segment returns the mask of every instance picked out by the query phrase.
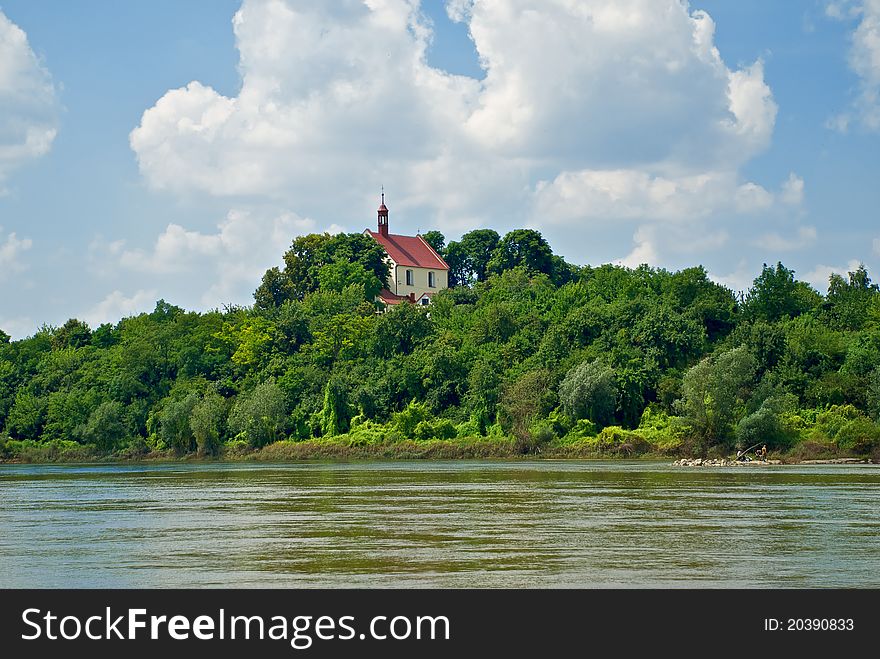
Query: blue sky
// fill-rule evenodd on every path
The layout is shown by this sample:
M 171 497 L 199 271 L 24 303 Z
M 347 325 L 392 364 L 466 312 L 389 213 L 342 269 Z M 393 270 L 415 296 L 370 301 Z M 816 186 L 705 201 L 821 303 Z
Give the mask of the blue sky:
M 277 263 L 294 234 L 311 231 L 359 230 L 373 225 L 379 185 L 387 189 L 393 232 L 439 229 L 451 238 L 478 226 L 540 228 L 557 251 L 576 263 L 616 262 L 678 268 L 701 263 L 720 281 L 744 289 L 765 263 L 781 260 L 821 289 L 829 274 L 865 262 L 873 274 L 880 266 L 880 187 L 876 184 L 880 154 L 880 0 L 793 3 L 645 0 L 564 2 L 383 0 L 312 3 L 295 0 L 131 0 L 0 0 L 0 327 L 17 338 L 75 316 L 97 324 L 151 308 L 159 297 L 195 310 L 248 302 L 263 270 Z

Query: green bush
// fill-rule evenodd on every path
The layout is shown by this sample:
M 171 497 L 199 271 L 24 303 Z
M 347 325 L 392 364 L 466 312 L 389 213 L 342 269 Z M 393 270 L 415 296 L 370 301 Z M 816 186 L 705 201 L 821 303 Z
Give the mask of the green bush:
M 420 440 L 443 439 L 441 440 L 451 439 L 456 436 L 456 429 L 452 422 L 446 419 L 442 419 L 434 421 L 422 421 L 416 426 L 413 437 Z
M 864 417 L 860 417 L 847 422 L 837 433 L 834 439 L 838 447 L 842 450 L 857 453 L 869 453 L 880 444 L 880 427 L 875 423 Z
M 430 419 L 431 415 L 425 403 L 419 403 L 412 399 L 405 409 L 392 415 L 391 426 L 406 438 L 414 438 L 417 426 L 421 423 Z

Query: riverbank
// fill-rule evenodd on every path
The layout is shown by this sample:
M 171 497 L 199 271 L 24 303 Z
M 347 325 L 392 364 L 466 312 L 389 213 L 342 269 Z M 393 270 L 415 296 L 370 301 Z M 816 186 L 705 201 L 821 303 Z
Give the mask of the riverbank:
M 156 451 L 129 449 L 110 453 L 102 452 L 93 446 L 66 441 L 43 442 L 7 441 L 0 449 L 0 463 L 55 464 L 92 462 L 101 463 L 136 462 L 248 462 L 353 461 L 402 460 L 547 459 L 670 460 L 681 466 L 726 466 L 733 462 L 732 457 L 718 452 L 709 456 L 697 456 L 678 450 L 597 450 L 595 443 L 587 442 L 564 443 L 552 442 L 525 445 L 512 439 L 496 437 L 462 438 L 443 440 L 411 440 L 359 443 L 343 437 L 302 441 L 279 441 L 256 450 L 240 443 L 222 445 L 217 455 L 178 454 L 170 450 Z M 839 452 L 827 445 L 799 445 L 785 453 L 771 453 L 767 464 L 842 464 L 850 462 L 880 462 L 880 456 L 851 455 Z

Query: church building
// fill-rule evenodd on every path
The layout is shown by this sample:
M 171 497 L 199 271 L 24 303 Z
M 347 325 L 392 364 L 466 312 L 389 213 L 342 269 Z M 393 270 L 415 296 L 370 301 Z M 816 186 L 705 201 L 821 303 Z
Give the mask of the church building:
M 390 233 L 388 222 L 389 212 L 384 202 L 384 191 L 378 212 L 378 231 L 365 230 L 365 233 L 377 241 L 385 250 L 390 268 L 388 287 L 381 290 L 378 299 L 387 309 L 391 306 L 406 302 L 422 305 L 429 305 L 432 297 L 440 290 L 448 288 L 448 278 L 449 266 L 422 236 L 405 236 Z

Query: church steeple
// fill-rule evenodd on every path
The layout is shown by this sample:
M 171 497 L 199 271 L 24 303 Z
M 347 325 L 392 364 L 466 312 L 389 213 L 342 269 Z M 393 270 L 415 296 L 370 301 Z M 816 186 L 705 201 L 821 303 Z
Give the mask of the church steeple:
M 384 195 L 384 187 L 383 185 L 381 197 L 381 204 L 378 210 L 378 233 L 383 236 L 388 236 L 388 219 L 389 211 L 385 204 Z

